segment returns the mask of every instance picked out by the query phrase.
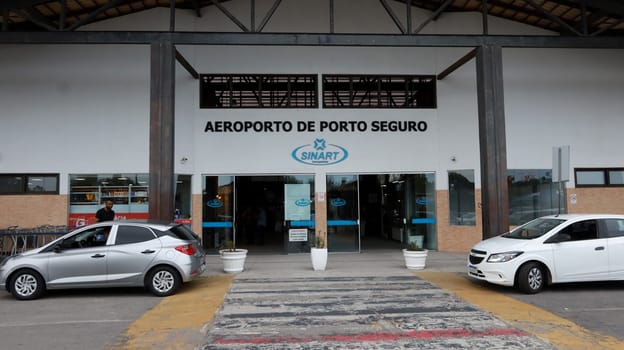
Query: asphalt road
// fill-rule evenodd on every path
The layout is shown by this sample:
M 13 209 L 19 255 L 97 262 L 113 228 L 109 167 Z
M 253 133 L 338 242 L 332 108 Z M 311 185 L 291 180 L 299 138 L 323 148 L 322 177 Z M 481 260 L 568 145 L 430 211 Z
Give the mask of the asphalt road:
M 550 286 L 541 293 L 533 295 L 528 295 L 507 289 L 501 291 L 516 299 L 549 311 L 561 317 L 569 320 L 583 327 L 593 331 L 603 333 L 624 340 L 624 281 L 618 282 L 572 283 L 554 285 Z
M 124 343 L 127 331 L 132 324 L 154 310 L 162 308 L 171 315 L 181 311 L 178 305 L 172 311 L 162 302 L 172 298 L 157 298 L 140 288 L 114 289 L 58 291 L 48 292 L 43 298 L 32 301 L 18 301 L 4 291 L 0 291 L 0 348 L 16 350 L 60 349 L 75 350 L 99 350 L 117 348 L 116 344 Z M 471 280 L 468 284 L 533 305 L 573 322 L 589 331 L 606 334 L 624 342 L 624 282 L 569 284 L 554 285 L 537 295 L 526 295 L 511 289 Z M 393 252 L 383 253 L 352 255 L 331 255 L 329 269 L 322 274 L 310 270 L 309 256 L 286 256 L 250 257 L 248 264 L 249 271 L 238 276 L 248 278 L 316 276 L 337 276 L 345 274 L 349 276 L 368 275 L 387 276 L 402 271 L 402 257 Z M 464 279 L 465 254 L 434 253 L 429 260 L 427 271 L 434 273 L 438 272 L 455 273 Z M 192 286 L 184 286 L 179 295 L 182 303 L 194 303 L 200 298 L 195 293 L 206 294 L 206 290 L 215 290 L 214 286 L 194 282 Z M 208 259 L 210 263 L 209 274 L 217 276 L 220 272 L 220 263 L 215 259 Z M 162 322 L 162 317 L 153 321 L 154 325 Z M 280 269 L 283 273 L 276 275 L 275 271 Z
M 18 301 L 4 291 L 0 291 L 0 348 L 16 350 L 39 350 L 64 349 L 68 350 L 103 349 L 116 343 L 131 323 L 162 300 L 149 294 L 141 288 L 59 291 L 50 291 L 41 299 L 29 301 Z

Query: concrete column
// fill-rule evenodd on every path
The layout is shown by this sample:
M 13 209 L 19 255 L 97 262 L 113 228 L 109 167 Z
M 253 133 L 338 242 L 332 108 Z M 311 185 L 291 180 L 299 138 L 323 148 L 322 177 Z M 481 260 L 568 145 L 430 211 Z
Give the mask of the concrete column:
M 507 177 L 506 144 L 502 66 L 502 48 L 498 46 L 480 46 L 476 57 L 478 100 L 478 109 L 481 175 L 483 228 L 483 239 L 492 237 L 509 230 L 509 210 Z
M 173 158 L 174 152 L 174 118 L 175 84 L 175 46 L 170 42 L 151 43 L 150 70 L 150 110 L 149 187 L 149 218 L 155 220 L 172 221 L 174 209 L 174 187 L 175 183 Z
M 316 237 L 322 237 L 327 247 L 327 202 L 326 200 L 327 196 L 326 192 L 315 192 L 315 231 Z

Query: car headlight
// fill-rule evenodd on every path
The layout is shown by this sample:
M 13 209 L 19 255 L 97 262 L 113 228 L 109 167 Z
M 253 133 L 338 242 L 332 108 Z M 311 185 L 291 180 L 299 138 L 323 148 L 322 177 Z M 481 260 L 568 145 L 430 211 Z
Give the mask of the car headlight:
M 517 257 L 523 253 L 523 252 L 519 251 L 516 251 L 512 252 L 508 252 L 493 254 L 488 257 L 487 262 L 496 263 L 500 263 L 507 262 Z

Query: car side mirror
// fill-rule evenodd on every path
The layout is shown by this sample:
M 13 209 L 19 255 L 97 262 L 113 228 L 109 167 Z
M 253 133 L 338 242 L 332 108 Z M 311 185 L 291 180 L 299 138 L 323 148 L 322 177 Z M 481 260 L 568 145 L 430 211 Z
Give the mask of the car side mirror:
M 53 250 L 55 253 L 59 253 L 62 252 L 63 248 L 62 249 L 62 245 L 63 244 L 59 243 L 55 245 Z
M 566 242 L 571 240 L 571 238 L 570 234 L 564 233 L 559 233 L 557 234 L 546 241 L 545 243 L 557 243 Z

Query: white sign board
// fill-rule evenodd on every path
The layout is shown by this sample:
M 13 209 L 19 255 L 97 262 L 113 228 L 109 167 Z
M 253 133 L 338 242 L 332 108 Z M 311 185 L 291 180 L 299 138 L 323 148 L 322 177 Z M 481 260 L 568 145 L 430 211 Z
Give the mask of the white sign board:
M 310 184 L 285 184 L 285 220 L 310 220 L 311 214 L 310 188 Z
M 292 242 L 307 242 L 308 240 L 308 231 L 307 227 L 302 229 L 289 229 L 289 241 Z

